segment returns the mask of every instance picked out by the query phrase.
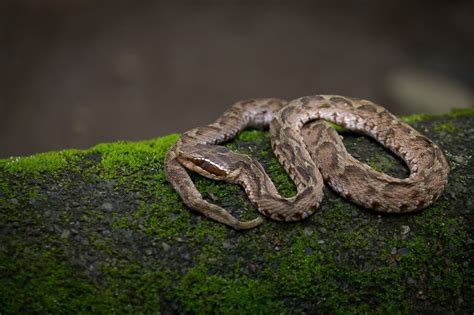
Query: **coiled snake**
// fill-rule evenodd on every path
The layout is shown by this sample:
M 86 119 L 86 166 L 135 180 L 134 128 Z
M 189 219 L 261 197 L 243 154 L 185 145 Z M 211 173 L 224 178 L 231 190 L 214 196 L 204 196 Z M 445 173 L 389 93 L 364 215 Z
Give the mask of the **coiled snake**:
M 203 199 L 191 180 L 185 168 L 189 169 L 209 178 L 239 184 L 243 187 L 250 200 L 263 215 L 279 221 L 296 221 L 306 218 L 316 210 L 323 198 L 323 178 L 332 189 L 355 204 L 381 212 L 403 213 L 417 211 L 433 203 L 441 194 L 447 182 L 448 166 L 445 156 L 437 145 L 382 107 L 366 100 L 333 95 L 317 95 L 299 98 L 289 102 L 274 98 L 256 99 L 237 102 L 212 124 L 185 132 L 166 155 L 165 170 L 167 178 L 187 206 L 217 221 L 238 229 L 253 228 L 264 221 L 261 217 L 248 221 L 240 221 L 224 209 Z M 270 127 L 272 148 L 297 188 L 296 196 L 289 198 L 282 198 L 260 163 L 247 156 L 233 152 L 220 144 L 234 137 L 246 127 Z M 410 171 L 410 176 L 402 180 L 379 172 L 352 157 L 346 150 L 338 134 L 325 120 L 338 124 L 347 129 L 372 137 L 399 157 L 406 163 Z

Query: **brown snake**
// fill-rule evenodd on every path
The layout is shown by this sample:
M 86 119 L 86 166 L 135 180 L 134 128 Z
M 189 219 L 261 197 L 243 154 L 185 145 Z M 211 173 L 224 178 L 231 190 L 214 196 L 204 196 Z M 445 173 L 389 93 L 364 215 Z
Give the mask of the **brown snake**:
M 261 217 L 248 221 L 239 221 L 224 209 L 203 199 L 191 180 L 185 168 L 189 169 L 209 178 L 239 184 L 243 186 L 250 200 L 263 215 L 279 221 L 296 221 L 306 218 L 318 208 L 323 196 L 323 177 L 333 190 L 358 205 L 381 212 L 404 213 L 422 209 L 433 203 L 441 194 L 447 182 L 448 166 L 445 156 L 437 145 L 382 107 L 366 100 L 332 95 L 316 95 L 296 99 L 288 103 L 279 99 L 256 99 L 237 102 L 212 124 L 185 132 L 166 155 L 165 170 L 167 178 L 187 206 L 215 220 L 237 229 L 253 228 L 263 222 Z M 258 162 L 245 155 L 236 153 L 219 144 L 233 138 L 246 127 L 264 127 L 270 126 L 272 147 L 277 157 L 297 187 L 296 196 L 287 199 L 280 196 L 272 181 Z M 346 150 L 339 135 L 325 120 L 330 121 L 350 130 L 372 137 L 403 160 L 410 170 L 410 176 L 402 180 L 376 171 L 351 156 Z

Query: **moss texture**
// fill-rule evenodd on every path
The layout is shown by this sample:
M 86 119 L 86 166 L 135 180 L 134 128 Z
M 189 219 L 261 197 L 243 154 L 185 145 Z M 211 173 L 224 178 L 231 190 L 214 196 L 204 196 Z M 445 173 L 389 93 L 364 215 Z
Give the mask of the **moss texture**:
M 368 313 L 449 312 L 472 313 L 474 309 L 473 244 L 473 204 L 474 170 L 473 163 L 474 123 L 473 110 L 457 110 L 445 116 L 414 115 L 404 119 L 445 149 L 451 168 L 449 184 L 443 196 L 432 206 L 418 213 L 407 215 L 380 215 L 352 205 L 326 188 L 321 208 L 307 220 L 290 224 L 270 221 L 251 231 L 235 231 L 188 210 L 166 181 L 163 171 L 163 157 L 179 135 L 172 135 L 147 141 L 101 144 L 87 150 L 71 150 L 0 160 L 0 313 L 126 313 L 239 313 L 243 314 L 284 313 Z M 242 133 L 226 146 L 250 155 L 262 163 L 283 195 L 292 196 L 296 189 L 272 153 L 268 132 L 250 130 Z M 398 177 L 405 177 L 409 172 L 400 161 L 370 139 L 340 130 L 349 151 L 357 158 L 377 169 Z M 252 219 L 257 213 L 239 186 L 209 180 L 191 173 L 198 188 L 207 199 L 222 206 L 241 218 Z

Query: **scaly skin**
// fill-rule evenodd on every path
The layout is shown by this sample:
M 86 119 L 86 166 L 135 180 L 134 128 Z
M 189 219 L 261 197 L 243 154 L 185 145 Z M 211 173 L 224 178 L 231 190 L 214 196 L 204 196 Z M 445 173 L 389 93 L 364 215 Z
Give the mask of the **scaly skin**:
M 296 148 L 302 148 L 305 157 L 315 161 L 325 180 L 335 191 L 352 202 L 366 208 L 381 212 L 403 213 L 420 210 L 433 203 L 441 194 L 447 182 L 448 174 L 448 166 L 445 156 L 439 147 L 427 138 L 389 112 L 384 108 L 369 101 L 333 95 L 317 95 L 309 97 L 303 97 L 292 101 L 277 114 L 270 127 L 272 145 L 280 161 L 287 164 Z M 331 121 L 348 129 L 371 137 L 405 161 L 410 170 L 410 177 L 403 179 L 398 179 L 376 171 L 351 156 L 346 150 L 337 132 L 323 120 Z
M 323 197 L 323 177 L 333 189 L 349 200 L 364 207 L 383 212 L 407 212 L 419 210 L 434 202 L 442 192 L 447 182 L 448 166 L 442 151 L 432 142 L 383 108 L 369 101 L 332 95 L 315 95 L 294 100 L 289 103 L 279 99 L 254 99 L 236 103 L 212 124 L 193 129 L 183 134 L 167 154 L 165 171 L 168 180 L 179 194 L 187 206 L 217 221 L 238 229 L 254 228 L 263 222 L 261 217 L 245 222 L 238 220 L 223 208 L 205 201 L 195 187 L 185 169 L 189 169 L 209 178 L 239 184 L 243 186 L 250 200 L 263 215 L 279 221 L 296 221 L 306 218 L 316 210 Z M 296 185 L 298 194 L 291 198 L 282 198 L 261 165 L 247 156 L 233 152 L 219 144 L 232 138 L 246 127 L 266 127 L 270 125 L 272 145 L 277 157 Z M 411 175 L 405 179 L 399 179 L 377 172 L 350 156 L 345 149 L 338 134 L 324 120 L 332 121 L 349 129 L 372 137 L 404 160 L 410 169 Z

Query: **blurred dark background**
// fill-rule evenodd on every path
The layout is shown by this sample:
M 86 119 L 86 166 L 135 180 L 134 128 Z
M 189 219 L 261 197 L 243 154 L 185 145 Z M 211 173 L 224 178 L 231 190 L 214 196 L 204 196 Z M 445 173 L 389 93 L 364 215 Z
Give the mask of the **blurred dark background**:
M 453 107 L 468 107 L 473 105 L 474 68 L 474 1 L 468 1 L 254 1 L 224 1 L 162 2 L 158 1 L 86 0 L 1 0 L 0 5 L 0 157 L 29 154 L 55 149 L 88 147 L 100 142 L 145 139 L 185 130 L 210 123 L 235 101 L 253 97 L 279 97 L 289 99 L 312 94 L 339 94 L 369 99 L 384 105 L 397 114 L 446 112 Z

